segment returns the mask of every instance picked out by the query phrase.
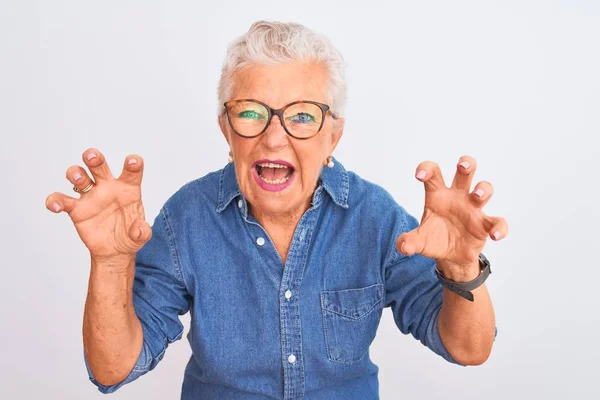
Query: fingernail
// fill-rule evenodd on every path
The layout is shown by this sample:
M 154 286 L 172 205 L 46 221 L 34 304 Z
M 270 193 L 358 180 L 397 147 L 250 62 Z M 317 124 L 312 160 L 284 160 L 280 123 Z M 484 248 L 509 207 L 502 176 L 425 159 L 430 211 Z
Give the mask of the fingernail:
M 405 242 L 402 242 L 400 250 L 402 251 L 400 252 L 404 252 L 404 248 Z
M 482 196 L 483 198 L 484 193 L 485 192 L 481 189 L 477 189 L 474 193 L 475 194 L 481 198 Z
M 419 170 L 416 176 L 419 179 L 424 179 L 426 177 L 427 173 L 425 170 Z
M 98 156 L 94 153 L 89 153 L 87 157 L 88 162 L 89 161 L 97 157 Z
M 138 238 L 141 238 L 143 234 L 143 230 L 141 226 L 140 225 L 139 230 Z
M 130 165 L 137 164 L 137 160 L 134 158 L 133 158 L 128 161 L 128 165 Z
M 464 161 L 459 164 L 459 165 L 463 167 L 464 169 L 468 169 L 470 167 L 470 163 L 466 161 Z
M 60 210 L 60 205 L 58 203 L 54 202 L 52 208 L 53 206 L 53 209 L 57 212 L 61 211 Z
M 497 231 L 494 233 L 494 237 L 496 240 L 500 239 L 501 235 L 499 231 Z
M 73 176 L 73 180 L 77 182 L 78 181 L 81 179 L 81 174 L 78 172 L 76 172 Z

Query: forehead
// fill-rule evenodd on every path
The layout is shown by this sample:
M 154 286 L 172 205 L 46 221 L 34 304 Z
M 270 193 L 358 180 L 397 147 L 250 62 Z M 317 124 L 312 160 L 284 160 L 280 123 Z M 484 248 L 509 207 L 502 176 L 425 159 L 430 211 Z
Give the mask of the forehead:
M 310 100 L 324 103 L 328 103 L 328 73 L 326 67 L 321 63 L 296 61 L 292 62 L 272 65 L 255 65 L 249 66 L 235 73 L 233 77 L 232 98 L 228 100 L 249 98 L 259 100 L 274 108 L 279 108 L 297 100 Z

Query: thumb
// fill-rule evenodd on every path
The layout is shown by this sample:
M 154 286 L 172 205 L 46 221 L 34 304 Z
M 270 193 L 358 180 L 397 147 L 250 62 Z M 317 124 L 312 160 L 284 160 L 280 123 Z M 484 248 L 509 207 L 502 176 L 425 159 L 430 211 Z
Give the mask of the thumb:
M 424 249 L 426 240 L 420 227 L 419 227 L 409 232 L 406 232 L 399 236 L 396 243 L 396 247 L 399 252 L 408 256 L 421 253 Z
M 129 238 L 138 244 L 142 245 L 146 243 L 152 236 L 152 230 L 150 226 L 146 221 L 142 219 L 138 219 L 132 223 L 129 229 L 128 234 Z

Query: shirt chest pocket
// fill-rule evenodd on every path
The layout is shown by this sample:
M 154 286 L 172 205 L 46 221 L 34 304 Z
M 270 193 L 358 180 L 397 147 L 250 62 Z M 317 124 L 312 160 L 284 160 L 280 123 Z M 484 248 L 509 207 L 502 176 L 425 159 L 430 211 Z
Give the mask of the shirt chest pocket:
M 339 290 L 321 291 L 321 304 L 328 360 L 341 363 L 354 363 L 360 361 L 367 353 L 370 345 L 375 337 L 382 311 L 384 284 L 375 284 L 367 287 Z

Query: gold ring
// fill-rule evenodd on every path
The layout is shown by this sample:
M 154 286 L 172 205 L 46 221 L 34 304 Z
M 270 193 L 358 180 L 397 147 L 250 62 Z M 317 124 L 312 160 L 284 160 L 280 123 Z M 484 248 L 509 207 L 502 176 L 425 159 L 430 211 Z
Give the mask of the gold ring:
M 94 184 L 91 180 L 90 183 L 88 185 L 81 189 L 78 189 L 75 185 L 73 188 L 74 191 L 80 193 L 86 193 L 90 191 L 94 186 Z

